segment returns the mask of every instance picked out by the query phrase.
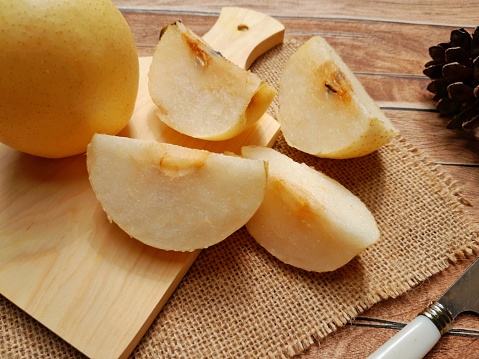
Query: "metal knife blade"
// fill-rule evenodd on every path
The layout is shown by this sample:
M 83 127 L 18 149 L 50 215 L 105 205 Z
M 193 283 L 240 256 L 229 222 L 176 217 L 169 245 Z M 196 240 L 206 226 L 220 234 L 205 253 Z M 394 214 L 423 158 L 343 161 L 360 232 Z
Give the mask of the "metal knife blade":
M 454 319 L 460 314 L 464 312 L 473 312 L 479 315 L 479 259 L 478 258 L 463 274 L 460 278 L 456 280 L 452 286 L 436 301 L 442 305 L 442 306 L 448 309 Z
M 424 357 L 432 348 L 444 333 L 451 329 L 454 319 L 460 314 L 464 312 L 471 312 L 479 314 L 479 257 L 453 284 L 437 301 L 433 302 L 411 322 L 407 325 L 393 337 L 367 358 L 370 359 L 419 359 Z

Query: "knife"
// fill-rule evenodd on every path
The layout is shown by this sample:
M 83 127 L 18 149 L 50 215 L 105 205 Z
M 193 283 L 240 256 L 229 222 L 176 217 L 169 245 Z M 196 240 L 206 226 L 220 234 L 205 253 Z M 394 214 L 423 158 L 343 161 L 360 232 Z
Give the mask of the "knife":
M 463 274 L 438 300 L 429 304 L 427 308 L 393 337 L 366 359 L 417 359 L 422 358 L 431 350 L 441 337 L 444 334 L 452 328 L 452 323 L 458 315 L 464 312 L 472 312 L 479 315 L 479 257 Z

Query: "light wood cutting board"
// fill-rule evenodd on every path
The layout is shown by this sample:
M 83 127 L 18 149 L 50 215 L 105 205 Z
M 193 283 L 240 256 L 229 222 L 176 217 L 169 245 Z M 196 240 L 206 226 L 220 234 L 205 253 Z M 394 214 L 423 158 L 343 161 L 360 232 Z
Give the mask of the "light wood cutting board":
M 86 355 L 97 359 L 124 358 L 130 354 L 194 261 L 200 251 L 185 253 L 157 250 L 131 238 L 115 225 L 110 223 L 91 189 L 86 168 L 86 155 L 55 160 L 45 159 L 23 154 L 0 144 L 0 293 Z M 135 111 L 130 122 L 121 135 L 145 139 L 150 139 L 218 152 L 229 151 L 238 152 L 242 145 L 251 144 L 272 146 L 279 132 L 279 124 L 266 114 L 254 128 L 231 140 L 218 142 L 196 140 L 173 131 L 161 123 L 156 115 L 156 108 L 151 101 L 147 87 L 147 75 L 151 58 L 143 56 L 140 60 L 140 85 Z M 239 66 L 247 68 L 255 58 L 283 40 L 284 28 L 279 22 L 263 14 L 240 8 L 224 8 L 216 24 L 203 38 Z

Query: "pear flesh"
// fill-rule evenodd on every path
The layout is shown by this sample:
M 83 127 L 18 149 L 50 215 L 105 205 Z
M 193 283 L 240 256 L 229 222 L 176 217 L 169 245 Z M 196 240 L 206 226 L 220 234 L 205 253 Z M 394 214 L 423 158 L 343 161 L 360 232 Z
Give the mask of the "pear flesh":
M 319 157 L 340 159 L 364 156 L 377 150 L 390 141 L 397 133 L 396 129 L 369 95 L 354 74 L 330 45 L 321 36 L 314 36 L 305 43 L 288 59 L 280 79 L 280 85 L 278 93 L 279 111 L 278 121 L 280 122 L 283 134 L 288 144 L 302 151 Z
M 180 22 L 176 22 L 165 29 L 155 50 L 149 72 L 149 90 L 151 98 L 157 106 L 160 120 L 177 131 L 192 137 L 209 140 L 224 140 L 234 137 L 254 125 L 266 111 L 277 91 L 264 82 L 255 74 L 239 67 L 226 59 Z
M 261 203 L 264 195 L 266 183 L 266 167 L 264 162 L 173 145 L 159 142 L 96 134 L 88 147 L 87 154 L 87 166 L 92 187 L 100 203 L 110 219 L 131 236 L 148 245 L 165 250 L 190 251 L 210 246 L 219 242 L 241 227 L 250 219 Z
M 246 224 L 247 230 L 267 251 L 280 260 L 290 265 L 310 271 L 323 272 L 332 271 L 344 265 L 366 248 L 379 240 L 380 234 L 375 220 L 372 214 L 361 200 L 338 182 L 305 164 L 300 164 L 270 148 L 251 146 L 245 146 L 242 150 L 242 157 L 268 161 L 268 172 L 267 187 L 264 199 L 258 210 Z

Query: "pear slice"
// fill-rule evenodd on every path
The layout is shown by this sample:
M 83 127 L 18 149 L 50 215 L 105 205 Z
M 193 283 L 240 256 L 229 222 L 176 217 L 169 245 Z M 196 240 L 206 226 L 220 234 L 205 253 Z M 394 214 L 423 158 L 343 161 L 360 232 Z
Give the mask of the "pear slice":
M 261 80 L 257 75 L 234 64 L 215 51 L 179 21 L 165 28 L 155 50 L 149 72 L 149 90 L 152 100 L 158 107 L 159 117 L 165 124 L 179 132 L 197 138 L 211 140 L 225 140 L 235 136 L 254 125 L 266 111 L 277 91 Z
M 248 232 L 269 252 L 283 262 L 306 270 L 319 272 L 332 271 L 344 265 L 367 247 L 378 241 L 380 234 L 374 217 L 362 201 L 338 182 L 306 165 L 297 163 L 288 157 L 270 148 L 251 146 L 244 146 L 241 154 L 246 158 L 268 161 L 267 189 L 262 204 L 246 225 Z
M 258 208 L 263 198 L 266 184 L 266 167 L 264 162 L 152 141 L 96 134 L 87 149 L 87 165 L 90 182 L 97 197 L 108 217 L 128 234 L 146 244 L 160 249 L 180 251 L 189 251 L 210 246 L 221 241 L 245 224 Z
M 288 60 L 281 76 L 278 95 L 279 111 L 278 121 L 280 122 L 283 134 L 288 144 L 302 151 L 319 157 L 340 159 L 358 157 L 372 153 L 390 141 L 398 133 L 393 125 L 371 98 L 354 74 L 329 44 L 321 36 L 315 36 L 302 45 Z

